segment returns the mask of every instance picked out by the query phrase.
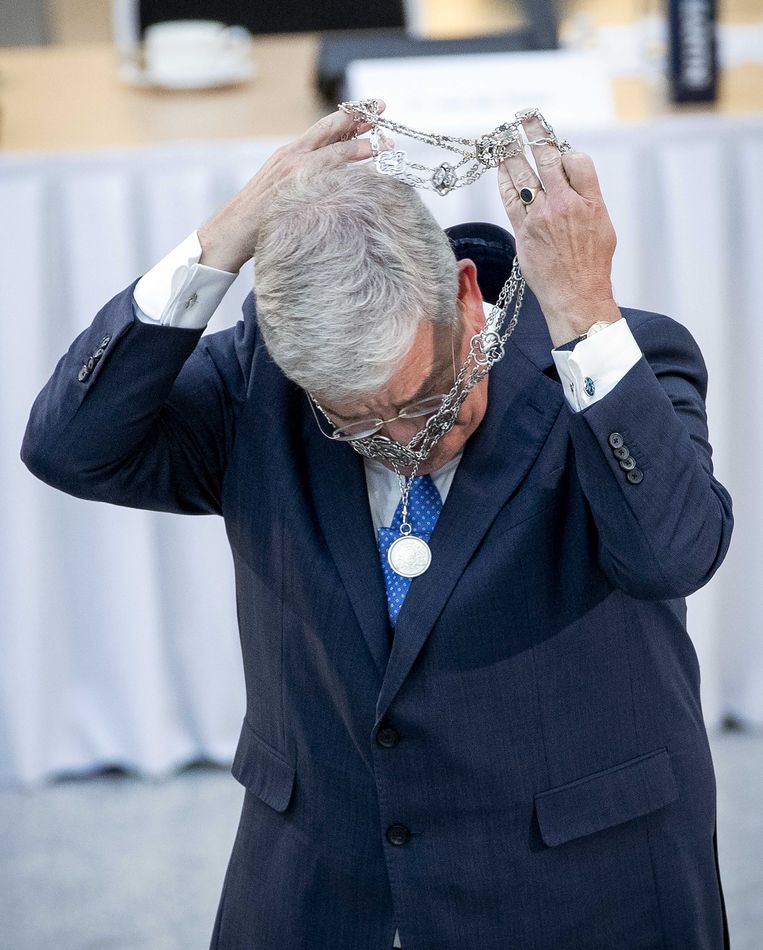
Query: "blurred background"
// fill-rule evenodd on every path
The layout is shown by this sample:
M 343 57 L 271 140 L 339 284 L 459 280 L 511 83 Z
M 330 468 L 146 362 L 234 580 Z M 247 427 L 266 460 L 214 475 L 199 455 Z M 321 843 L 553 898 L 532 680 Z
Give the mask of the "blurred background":
M 560 137 L 592 155 L 618 238 L 613 281 L 618 304 L 670 314 L 691 329 L 709 369 L 708 415 L 716 475 L 732 492 L 736 523 L 730 552 L 713 581 L 688 599 L 689 630 L 702 669 L 702 701 L 717 770 L 719 859 L 734 949 L 763 947 L 763 600 L 763 429 L 759 417 L 763 355 L 759 327 L 763 226 L 763 4 L 760 0 L 556 0 L 380 0 L 375 4 L 292 0 L 0 0 L 0 478 L 6 500 L 0 522 L 0 949 L 207 948 L 244 792 L 229 773 L 245 707 L 231 561 L 222 519 L 179 517 L 81 502 L 36 482 L 18 458 L 30 406 L 61 355 L 107 301 L 174 247 L 247 181 L 272 151 L 347 98 L 384 97 L 389 117 L 424 130 L 478 136 L 528 106 L 539 106 Z M 508 227 L 492 172 L 446 197 L 421 193 L 442 225 L 480 219 Z M 246 266 L 209 326 L 215 331 L 235 322 L 254 275 Z

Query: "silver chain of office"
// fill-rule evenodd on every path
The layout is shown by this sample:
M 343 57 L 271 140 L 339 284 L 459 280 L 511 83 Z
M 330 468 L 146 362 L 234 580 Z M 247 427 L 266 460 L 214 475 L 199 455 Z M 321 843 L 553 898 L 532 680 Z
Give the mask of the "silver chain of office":
M 458 188 L 473 184 L 489 169 L 496 167 L 505 159 L 524 153 L 525 144 L 552 144 L 562 153 L 572 148 L 566 140 L 560 142 L 551 126 L 536 107 L 515 113 L 516 121 L 503 123 L 490 132 L 474 139 L 438 133 L 422 132 L 378 114 L 378 101 L 374 99 L 341 102 L 338 107 L 353 118 L 356 123 L 365 122 L 372 126 L 370 139 L 372 154 L 379 173 L 394 177 L 412 186 L 434 191 L 443 197 Z M 454 164 L 445 161 L 434 167 L 411 161 L 404 149 L 382 147 L 381 129 L 423 142 L 461 156 Z M 527 143 L 523 140 L 521 118 L 536 117 L 544 128 L 545 136 Z
M 338 107 L 352 117 L 356 124 L 367 123 L 371 126 L 371 149 L 377 170 L 414 187 L 432 190 L 442 196 L 475 182 L 489 169 L 496 167 L 506 159 L 524 153 L 525 144 L 551 144 L 562 153 L 572 149 L 566 140 L 561 142 L 538 109 L 532 108 L 515 113 L 516 121 L 504 123 L 490 132 L 475 139 L 419 131 L 379 115 L 377 99 L 342 102 Z M 426 542 L 412 534 L 412 527 L 408 521 L 408 499 L 411 486 L 419 468 L 434 446 L 455 424 L 460 409 L 468 394 L 488 373 L 491 367 L 504 356 L 506 341 L 516 327 L 525 292 L 525 282 L 515 254 L 510 274 L 481 330 L 471 337 L 469 351 L 451 389 L 438 409 L 405 445 L 383 436 L 349 440 L 352 448 L 362 456 L 389 461 L 399 481 L 402 504 L 400 536 L 389 548 L 387 558 L 392 569 L 402 576 L 414 577 L 426 570 L 431 562 L 431 552 Z M 382 129 L 461 155 L 456 163 L 443 162 L 435 168 L 411 161 L 404 150 L 382 146 Z M 538 119 L 545 133 L 541 138 L 524 143 L 521 120 L 531 116 Z M 510 320 L 504 325 L 512 298 L 515 309 Z M 401 467 L 411 468 L 407 477 L 401 474 Z

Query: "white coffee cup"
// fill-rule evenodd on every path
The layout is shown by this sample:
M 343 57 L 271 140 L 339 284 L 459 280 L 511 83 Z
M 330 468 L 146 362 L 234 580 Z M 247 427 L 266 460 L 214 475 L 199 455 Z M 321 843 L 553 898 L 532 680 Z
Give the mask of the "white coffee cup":
M 242 26 L 226 26 L 223 22 L 208 20 L 177 20 L 153 24 L 145 30 L 143 41 L 144 76 L 150 81 L 160 85 L 198 87 L 241 75 L 251 58 L 251 34 Z

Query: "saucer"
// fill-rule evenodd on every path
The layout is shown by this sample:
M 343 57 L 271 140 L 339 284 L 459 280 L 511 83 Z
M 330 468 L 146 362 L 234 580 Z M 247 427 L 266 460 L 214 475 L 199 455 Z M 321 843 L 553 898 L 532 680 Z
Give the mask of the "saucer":
M 143 69 L 137 60 L 128 60 L 119 65 L 119 78 L 130 85 L 138 87 L 167 89 L 172 90 L 197 90 L 222 87 L 247 82 L 256 76 L 257 70 L 254 61 L 237 62 L 228 64 L 222 63 L 218 69 L 192 74 L 185 74 L 152 76 L 149 70 Z

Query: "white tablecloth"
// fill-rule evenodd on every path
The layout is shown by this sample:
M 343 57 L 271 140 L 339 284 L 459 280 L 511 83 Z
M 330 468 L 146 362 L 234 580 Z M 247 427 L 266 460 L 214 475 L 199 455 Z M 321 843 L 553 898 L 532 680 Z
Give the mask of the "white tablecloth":
M 4 502 L 0 514 L 0 782 L 33 784 L 55 775 L 117 764 L 155 777 L 197 758 L 230 763 L 244 710 L 244 690 L 236 623 L 231 559 L 221 518 L 181 517 L 88 503 L 52 490 L 32 477 L 19 460 L 19 448 L 31 403 L 63 352 L 103 304 L 196 227 L 251 176 L 277 143 L 255 141 L 181 145 L 89 154 L 0 156 L 0 293 L 3 337 L 0 358 L 0 465 Z M 714 580 L 689 598 L 689 629 L 701 662 L 703 710 L 709 727 L 731 714 L 749 725 L 763 726 L 763 609 L 757 586 L 763 579 L 763 429 L 761 422 L 760 266 L 763 259 L 763 120 L 694 116 L 601 130 L 564 129 L 564 137 L 593 156 L 618 237 L 614 271 L 615 294 L 619 304 L 667 313 L 687 325 L 703 349 L 710 376 L 708 414 L 717 475 L 733 494 L 736 522 L 730 553 Z M 443 199 L 427 192 L 425 198 L 443 226 L 473 219 L 507 225 L 491 172 L 477 184 Z M 234 323 L 253 276 L 247 266 L 211 323 L 214 330 Z

